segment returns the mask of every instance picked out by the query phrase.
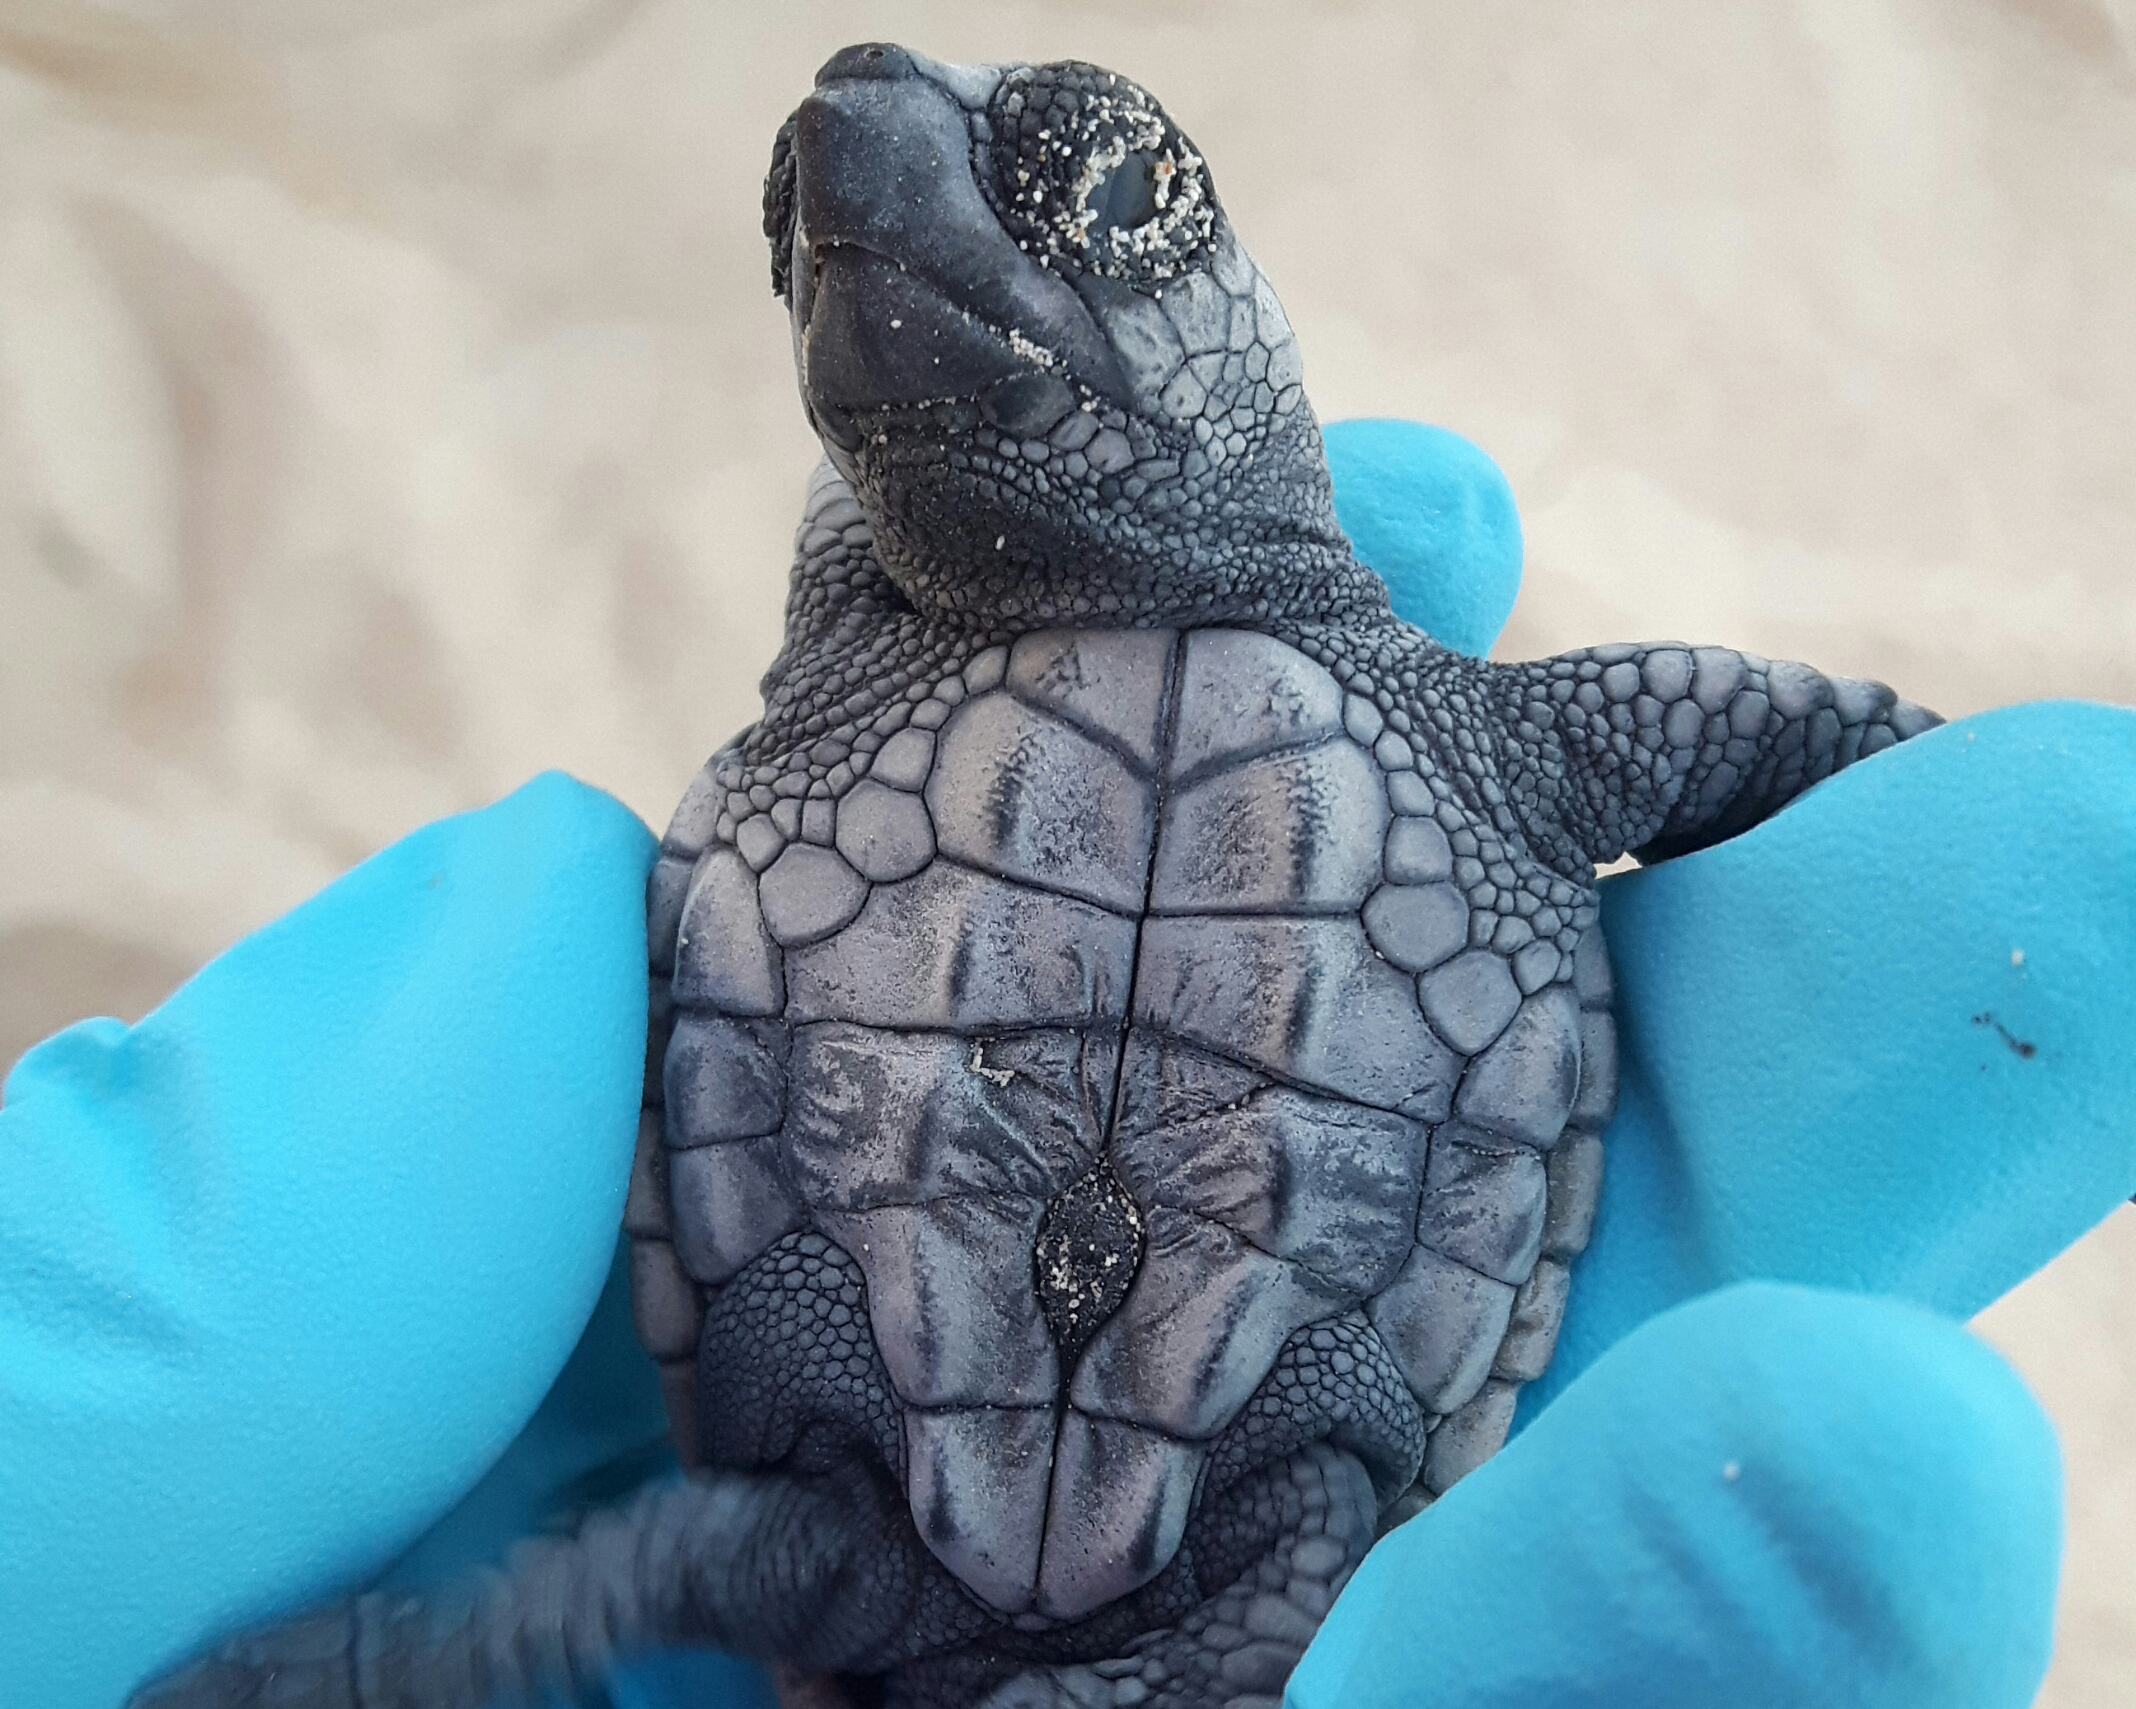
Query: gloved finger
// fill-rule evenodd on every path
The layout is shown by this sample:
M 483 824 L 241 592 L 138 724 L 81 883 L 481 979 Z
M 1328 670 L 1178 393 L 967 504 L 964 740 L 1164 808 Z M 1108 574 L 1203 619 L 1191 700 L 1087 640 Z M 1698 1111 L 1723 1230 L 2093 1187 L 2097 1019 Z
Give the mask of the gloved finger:
M 677 1469 L 656 1367 L 638 1340 L 632 1323 L 627 1240 L 619 1241 L 606 1284 L 578 1344 L 532 1418 L 480 1482 L 373 1583 L 418 1590 L 462 1580 L 472 1566 L 503 1564 L 513 1543 L 544 1530 L 568 1529 L 593 1508 L 624 1502 L 639 1485 Z M 777 1709 L 777 1700 L 764 1669 L 748 1659 L 708 1649 L 664 1651 L 622 1663 L 604 1685 L 611 1709 Z
M 1337 517 L 1360 559 L 1387 581 L 1395 612 L 1450 648 L 1477 655 L 1486 654 L 1513 608 L 1523 565 L 1522 535 L 1511 489 L 1494 461 L 1476 444 L 1449 430 L 1402 419 L 1364 419 L 1330 423 L 1323 431 Z
M 513 1542 L 544 1531 L 570 1529 L 591 1510 L 627 1497 L 639 1484 L 677 1469 L 656 1367 L 637 1338 L 632 1320 L 627 1240 L 620 1240 L 596 1306 L 562 1370 L 522 1430 L 474 1486 L 373 1582 L 373 1587 L 433 1588 L 460 1579 L 476 1565 L 501 1565 Z
M 1523 1398 L 1524 1419 L 1632 1326 L 1679 1299 L 1759 1275 L 1899 1296 L 1969 1317 L 2052 1257 L 2136 1191 L 2136 1056 L 2127 1045 L 2136 1003 L 2136 711 L 2063 701 L 2007 708 L 1942 727 L 1836 776 L 1755 830 L 1715 848 L 1605 883 L 1603 921 L 1616 969 L 1622 1102 L 1608 1133 L 1601 1204 L 1592 1245 L 1576 1272 L 1554 1365 Z
M 1624 1709 L 2020 1709 L 2031 1702 L 2049 1658 L 2060 1543 L 2060 1463 L 2050 1427 L 2023 1385 L 1994 1353 L 1950 1321 L 1898 1302 L 1771 1284 L 1745 1284 L 1673 1309 L 1620 1342 L 1509 1447 L 1376 1547 L 1341 1597 L 1289 1684 L 1289 1709 Z
M 546 776 L 494 807 L 421 829 L 217 959 L 137 1027 L 98 1021 L 67 1030 L 21 1059 L 0 1110 L 0 1537 L 0 1674 L 11 1697 L 49 1709 L 105 1709 L 215 1633 L 298 1607 L 371 1574 L 476 1480 L 533 1412 L 570 1352 L 606 1276 L 625 1189 L 641 1083 L 645 1003 L 642 896 L 652 839 L 619 803 L 560 776 Z

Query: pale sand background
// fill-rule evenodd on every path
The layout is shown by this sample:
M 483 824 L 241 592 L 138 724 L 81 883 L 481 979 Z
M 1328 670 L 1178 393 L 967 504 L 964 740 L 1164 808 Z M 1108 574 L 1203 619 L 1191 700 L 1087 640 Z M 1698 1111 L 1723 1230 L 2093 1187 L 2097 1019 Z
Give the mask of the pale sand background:
M 109 8 L 0 0 L 0 1059 L 80 1013 L 138 1012 L 205 956 L 404 829 L 558 764 L 611 787 L 658 824 L 705 753 L 752 715 L 754 679 L 775 648 L 790 526 L 810 458 L 756 220 L 769 138 L 824 56 L 851 38 L 898 37 L 950 58 L 1089 56 L 1149 82 L 1204 148 L 1239 227 L 1286 297 L 1322 415 L 1404 412 L 1460 427 L 1499 457 L 1527 517 L 1530 572 L 1504 653 L 1661 635 L 1717 640 L 1888 679 L 1951 714 L 2036 695 L 2136 696 L 2136 0 L 1647 0 L 1611 5 L 1004 3 L 749 6 L 705 0 L 143 0 Z M 2061 1655 L 2044 1701 L 2064 1709 L 2136 1702 L 2136 1212 L 2126 1211 L 1986 1320 L 2050 1403 L 2068 1450 L 2073 1528 Z

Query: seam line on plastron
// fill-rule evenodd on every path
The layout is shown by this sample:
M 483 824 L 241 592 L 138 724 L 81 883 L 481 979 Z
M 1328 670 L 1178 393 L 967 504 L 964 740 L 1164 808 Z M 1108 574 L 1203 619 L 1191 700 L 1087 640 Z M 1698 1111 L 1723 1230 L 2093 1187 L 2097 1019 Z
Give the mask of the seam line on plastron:
M 1144 936 L 1148 927 L 1168 792 L 1166 770 L 1173 748 L 1187 631 L 1175 630 L 1165 663 L 1165 687 L 1160 713 L 1150 838 L 1146 858 L 1143 906 L 1138 916 L 1127 982 L 1126 1005 L 1098 1154 L 1098 1166 L 1111 1170 L 1110 1154 L 1123 1100 L 1127 1058 L 1134 1031 L 1136 1000 Z M 1043 1584 L 1045 1553 L 1051 1541 L 1051 1495 L 1058 1474 L 1060 1445 L 1076 1368 L 1063 1368 L 1055 1403 L 1055 1422 L 1041 1516 L 1041 1540 L 1036 1582 Z M 1077 1357 L 1077 1366 L 1091 1343 L 1087 1341 Z

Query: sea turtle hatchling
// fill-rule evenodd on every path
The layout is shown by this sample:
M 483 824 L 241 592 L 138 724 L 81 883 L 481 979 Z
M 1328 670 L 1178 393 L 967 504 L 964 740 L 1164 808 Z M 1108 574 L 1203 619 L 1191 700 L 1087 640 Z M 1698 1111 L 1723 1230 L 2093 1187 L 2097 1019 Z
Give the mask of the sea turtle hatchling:
M 650 886 L 655 1064 L 627 1217 L 639 1332 L 660 1363 L 686 1477 L 524 1553 L 515 1573 L 445 1604 L 372 1597 L 226 1648 L 153 1702 L 475 1706 L 547 1678 L 588 1691 L 619 1649 L 708 1640 L 780 1663 L 790 1700 L 927 1709 L 1272 1709 L 1301 1650 L 1378 1530 L 1425 1505 L 1503 1441 L 1519 1385 L 1543 1371 L 1595 1204 L 1615 1061 L 1595 865 L 1685 852 L 1745 829 L 1820 779 L 1935 722 L 1882 687 L 1711 647 L 1613 646 L 1517 665 L 1455 654 L 1399 619 L 1338 528 L 1296 344 L 1274 293 L 1236 239 L 1198 151 L 1140 87 L 1087 64 L 963 68 L 872 44 L 836 55 L 777 139 L 764 210 L 808 415 L 827 453 L 810 487 L 763 719 L 708 762 L 669 827 Z

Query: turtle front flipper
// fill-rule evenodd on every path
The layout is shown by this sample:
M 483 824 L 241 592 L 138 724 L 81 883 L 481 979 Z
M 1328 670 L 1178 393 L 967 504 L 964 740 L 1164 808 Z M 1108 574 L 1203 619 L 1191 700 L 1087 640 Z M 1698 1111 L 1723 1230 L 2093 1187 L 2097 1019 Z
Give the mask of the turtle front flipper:
M 505 1571 L 485 1573 L 435 1596 L 371 1593 L 234 1639 L 133 1695 L 126 1709 L 502 1709 L 523 1703 L 592 1701 L 617 1662 L 658 1647 L 689 1643 L 787 1657 L 824 1669 L 868 1663 L 906 1615 L 893 1578 L 879 1570 L 881 1510 L 859 1477 L 728 1476 L 687 1478 L 648 1491 L 628 1506 L 595 1513 L 573 1537 L 534 1539 L 519 1545 Z
M 1878 682 L 1825 675 L 1811 667 L 1718 648 L 1665 643 L 1597 647 L 1542 660 L 1495 667 L 1509 787 L 1530 825 L 1570 836 L 1584 857 L 1602 865 L 1628 852 L 1646 863 L 1688 853 L 1745 831 L 1830 774 L 1943 722 Z

